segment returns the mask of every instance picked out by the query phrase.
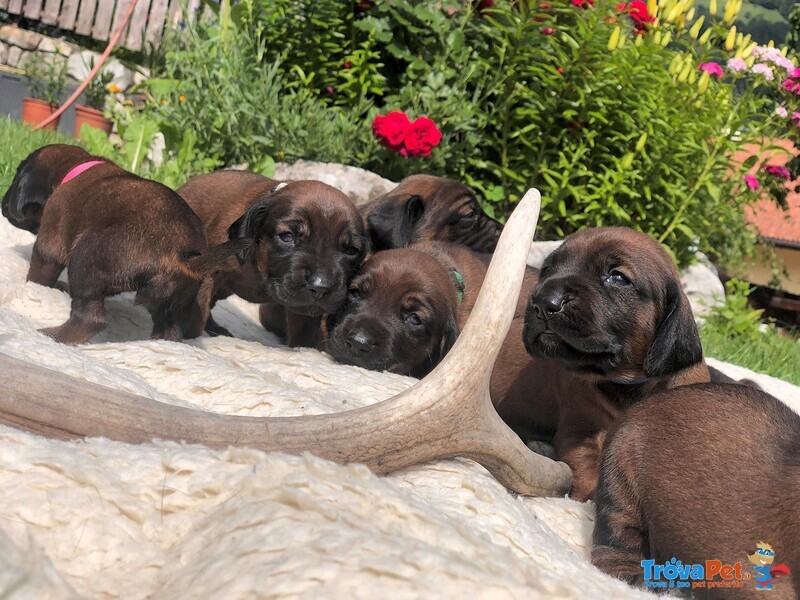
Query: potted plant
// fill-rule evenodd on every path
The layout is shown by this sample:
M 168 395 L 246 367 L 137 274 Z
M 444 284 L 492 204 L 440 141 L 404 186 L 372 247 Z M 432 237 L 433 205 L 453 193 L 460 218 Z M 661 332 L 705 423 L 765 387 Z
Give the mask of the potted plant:
M 35 125 L 39 124 L 52 114 L 59 107 L 67 82 L 67 60 L 59 55 L 49 55 L 45 58 L 39 55 L 34 55 L 26 65 L 25 76 L 28 83 L 28 90 L 30 97 L 23 98 L 23 121 Z M 44 128 L 50 130 L 55 130 L 58 126 L 59 119 L 55 119 Z
M 88 85 L 84 93 L 85 105 L 75 105 L 75 137 L 80 139 L 80 132 L 84 124 L 100 129 L 106 133 L 110 133 L 112 128 L 112 122 L 103 115 L 107 94 L 120 91 L 118 87 L 110 83 L 114 76 L 112 72 L 101 72 Z

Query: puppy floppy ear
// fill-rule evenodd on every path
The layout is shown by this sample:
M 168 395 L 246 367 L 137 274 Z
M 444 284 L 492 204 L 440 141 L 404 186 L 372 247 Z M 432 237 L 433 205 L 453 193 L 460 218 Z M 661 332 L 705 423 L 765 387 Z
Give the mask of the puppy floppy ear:
M 451 315 L 445 325 L 439 343 L 433 347 L 426 360 L 412 368 L 410 375 L 417 378 L 423 378 L 438 365 L 452 347 L 457 339 L 459 332 L 456 322 L 453 316 Z
M 390 197 L 377 204 L 367 217 L 367 223 L 372 243 L 373 251 L 405 247 L 410 245 L 414 226 L 422 217 L 424 213 L 424 204 L 422 198 L 417 195 L 413 195 L 404 202 L 398 202 Z
M 688 299 L 683 293 L 678 279 L 672 279 L 668 286 L 664 314 L 657 327 L 654 340 L 644 360 L 644 372 L 646 376 L 653 377 L 673 374 L 700 362 L 703 358 L 701 342 Z
M 451 315 L 448 319 L 444 329 L 440 343 L 434 354 L 434 366 L 440 362 L 446 355 L 455 343 L 459 334 L 459 330 L 455 318 Z
M 2 200 L 2 215 L 15 224 L 25 222 L 25 208 L 30 205 L 43 207 L 49 197 L 53 192 L 56 186 L 52 179 L 49 169 L 38 160 L 35 152 L 23 160 L 18 167 L 12 182 Z
M 255 241 L 259 236 L 263 228 L 265 222 L 268 216 L 271 202 L 268 198 L 254 204 L 238 219 L 228 228 L 228 237 L 230 241 L 238 240 L 247 238 Z M 253 249 L 254 243 L 237 250 L 236 255 L 240 264 L 244 264 L 248 259 Z

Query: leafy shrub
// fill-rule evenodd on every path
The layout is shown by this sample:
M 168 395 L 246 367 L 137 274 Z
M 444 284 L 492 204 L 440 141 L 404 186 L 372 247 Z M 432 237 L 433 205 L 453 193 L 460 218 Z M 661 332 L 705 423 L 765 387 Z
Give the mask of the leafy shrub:
M 236 5 L 238 16 L 235 20 L 223 2 L 223 12 L 215 19 L 200 19 L 176 34 L 165 54 L 165 66 L 161 75 L 147 83 L 151 98 L 149 112 L 158 117 L 167 139 L 177 139 L 192 130 L 198 145 L 210 159 L 230 165 L 248 161 L 252 169 L 270 172 L 273 157 L 290 160 L 301 158 L 358 163 L 366 159 L 378 145 L 363 124 L 373 110 L 370 102 L 362 99 L 345 109 L 319 100 L 308 79 L 302 86 L 289 75 L 279 57 L 272 62 L 262 62 L 265 40 L 261 40 L 260 28 L 242 13 L 252 3 L 244 2 Z
M 761 316 L 764 311 L 760 309 L 753 309 L 748 306 L 748 298 L 752 291 L 751 285 L 744 281 L 734 278 L 727 281 L 725 285 L 726 293 L 724 304 L 709 307 L 709 312 L 705 319 L 705 325 L 715 329 L 725 337 L 742 336 L 752 338 L 760 336 L 762 332 L 762 325 Z
M 55 107 L 60 104 L 66 87 L 68 74 L 66 58 L 59 55 L 45 55 L 33 53 L 25 66 L 25 75 L 28 86 L 28 92 L 31 97 L 44 101 Z
M 752 309 L 748 304 L 748 297 L 752 290 L 748 283 L 732 278 L 726 284 L 726 296 L 724 304 L 711 308 L 699 330 L 704 350 L 706 355 L 780 378 L 800 386 L 800 364 L 795 358 L 800 347 L 800 339 L 778 328 L 772 323 L 765 325 L 761 320 L 762 310 Z
M 153 143 L 156 135 L 163 124 L 147 115 L 136 115 L 119 128 L 121 142 L 116 145 L 111 142 L 106 133 L 98 129 L 85 126 L 81 132 L 83 146 L 91 153 L 105 157 L 116 162 L 119 166 L 144 177 L 156 180 L 174 189 L 180 187 L 193 175 L 210 171 L 220 166 L 218 162 L 206 156 L 198 148 L 196 135 L 193 130 L 189 130 L 178 139 L 167 139 L 166 156 L 160 161 L 153 161 L 149 155 L 149 150 Z
M 108 96 L 113 90 L 120 91 L 118 87 L 111 85 L 114 75 L 109 71 L 105 71 L 97 74 L 93 80 L 87 86 L 84 93 L 85 101 L 85 105 L 91 108 L 102 111 L 105 107 Z
M 758 168 L 756 156 L 741 165 L 733 156 L 746 143 L 760 147 L 769 136 L 790 131 L 791 122 L 774 112 L 781 101 L 790 115 L 799 107 L 796 96 L 779 87 L 787 69 L 770 64 L 753 73 L 755 44 L 732 28 L 737 2 L 729 0 L 724 13 L 705 22 L 693 18 L 692 2 L 673 0 L 622 3 L 580 0 L 466 2 L 462 0 L 442 0 L 434 4 L 401 0 L 342 2 L 338 0 L 244 0 L 234 5 L 211 2 L 166 44 L 164 67 L 149 86 L 148 112 L 157 118 L 167 138 L 178 140 L 191 131 L 208 159 L 228 165 L 247 161 L 254 169 L 268 170 L 271 157 L 286 160 L 306 158 L 355 164 L 396 180 L 418 171 L 462 179 L 477 190 L 487 211 L 503 219 L 528 187 L 538 186 L 544 197 L 539 235 L 556 239 L 588 225 L 625 225 L 645 231 L 666 244 L 681 264 L 689 263 L 698 249 L 720 260 L 734 261 L 752 248 L 755 238 L 742 219 L 742 207 L 758 197 L 743 181 L 744 174 Z M 379 145 L 370 132 L 375 115 L 396 111 L 433 120 L 443 137 L 429 157 L 407 157 Z M 741 60 L 744 69 L 727 68 L 729 59 Z

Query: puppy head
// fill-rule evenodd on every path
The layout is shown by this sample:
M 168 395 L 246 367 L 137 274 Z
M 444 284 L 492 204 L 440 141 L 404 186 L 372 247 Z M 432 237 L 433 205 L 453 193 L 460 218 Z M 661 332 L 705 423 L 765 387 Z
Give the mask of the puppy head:
M 46 202 L 68 170 L 77 164 L 91 158 L 87 152 L 75 146 L 58 144 L 41 147 L 29 155 L 20 163 L 11 184 L 2 199 L 2 215 L 14 226 L 36 234 L 39 228 L 42 213 Z
M 531 296 L 525 317 L 524 342 L 529 354 L 562 361 L 567 368 L 594 378 L 626 381 L 671 375 L 702 360 L 701 344 L 688 300 L 682 291 L 676 267 L 668 254 L 655 240 L 644 234 L 626 228 L 600 228 L 581 231 L 570 236 L 543 264 L 539 281 Z
M 277 302 L 294 312 L 314 316 L 337 311 L 345 300 L 349 282 L 357 271 L 368 251 L 368 241 L 361 217 L 350 199 L 338 190 L 319 181 L 300 181 L 276 186 L 273 192 L 254 204 L 246 213 L 229 228 L 229 239 L 251 238 L 255 244 L 239 253 L 240 262 L 250 261 L 261 276 L 265 290 Z
M 351 284 L 347 302 L 342 310 L 328 320 L 328 351 L 338 361 L 378 371 L 386 370 L 400 374 L 423 377 L 443 358 L 457 338 L 456 312 L 458 307 L 457 282 L 454 274 L 430 254 L 410 249 L 397 249 L 377 253 L 368 259 Z
M 477 252 L 493 252 L 502 231 L 502 225 L 490 217 L 483 211 L 471 189 L 455 181 L 427 175 L 416 175 L 404 178 L 395 189 L 376 200 L 366 217 L 374 250 L 406 247 L 414 242 L 427 241 L 444 241 L 462 244 Z

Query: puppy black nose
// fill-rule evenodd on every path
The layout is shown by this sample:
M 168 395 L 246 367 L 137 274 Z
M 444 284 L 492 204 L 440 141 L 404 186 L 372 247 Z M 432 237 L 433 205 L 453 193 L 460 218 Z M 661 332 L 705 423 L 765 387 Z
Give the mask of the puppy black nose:
M 309 292 L 315 299 L 319 299 L 325 296 L 332 289 L 333 285 L 331 281 L 328 278 L 321 275 L 315 274 L 310 277 L 307 282 L 307 288 Z
M 535 296 L 533 303 L 533 309 L 536 315 L 542 318 L 560 312 L 563 308 L 567 301 L 567 297 L 562 290 L 548 290 Z
M 346 339 L 346 344 L 348 349 L 352 354 L 369 353 L 375 348 L 375 338 L 363 330 L 359 330 L 350 334 Z

